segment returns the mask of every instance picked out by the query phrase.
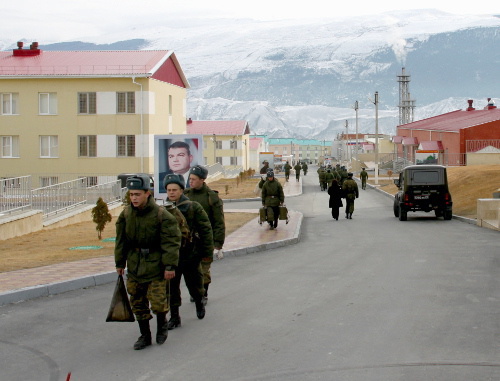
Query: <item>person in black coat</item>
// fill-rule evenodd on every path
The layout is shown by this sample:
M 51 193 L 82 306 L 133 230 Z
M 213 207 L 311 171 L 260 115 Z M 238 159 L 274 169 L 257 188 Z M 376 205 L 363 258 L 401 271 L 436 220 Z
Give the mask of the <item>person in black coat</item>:
M 339 208 L 343 206 L 342 199 L 342 190 L 338 183 L 337 179 L 333 179 L 331 185 L 328 189 L 328 194 L 330 195 L 329 202 L 329 206 L 332 210 L 332 217 L 336 220 L 338 220 L 339 216 Z

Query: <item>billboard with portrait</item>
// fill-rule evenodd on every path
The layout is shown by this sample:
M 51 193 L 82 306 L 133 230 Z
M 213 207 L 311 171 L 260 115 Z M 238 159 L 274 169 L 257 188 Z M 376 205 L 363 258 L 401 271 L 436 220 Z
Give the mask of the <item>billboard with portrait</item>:
M 163 180 L 166 174 L 175 173 L 183 176 L 186 184 L 186 188 L 189 187 L 188 175 L 191 167 L 199 164 L 203 165 L 203 140 L 202 135 L 155 135 L 154 140 L 154 166 L 155 170 L 154 177 L 155 182 L 154 195 L 155 199 L 167 199 L 166 191 L 163 186 Z

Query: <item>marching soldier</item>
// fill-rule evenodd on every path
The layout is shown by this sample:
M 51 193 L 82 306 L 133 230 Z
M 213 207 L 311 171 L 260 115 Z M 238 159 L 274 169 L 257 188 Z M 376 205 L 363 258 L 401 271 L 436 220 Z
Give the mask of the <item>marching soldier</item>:
M 352 215 L 354 210 L 354 200 L 359 197 L 359 193 L 357 184 L 355 180 L 353 180 L 353 173 L 349 172 L 346 180 L 343 182 L 342 189 L 344 193 L 346 201 L 346 208 L 345 210 L 347 219 L 352 219 Z
M 166 321 L 166 316 L 168 309 L 166 290 L 166 285 L 175 276 L 179 258 L 179 250 L 181 243 L 181 235 L 177 221 L 168 211 L 159 208 L 151 194 L 149 177 L 145 175 L 137 175 L 127 178 L 126 183 L 129 193 L 131 202 L 121 213 L 116 223 L 116 239 L 114 252 L 117 274 L 124 275 L 127 266 L 127 290 L 130 295 L 130 299 L 132 310 L 138 322 L 141 335 L 134 345 L 135 350 L 143 349 L 152 343 L 149 321 L 152 317 L 150 309 L 157 317 L 157 327 L 156 342 L 161 345 L 166 341 L 168 333 Z

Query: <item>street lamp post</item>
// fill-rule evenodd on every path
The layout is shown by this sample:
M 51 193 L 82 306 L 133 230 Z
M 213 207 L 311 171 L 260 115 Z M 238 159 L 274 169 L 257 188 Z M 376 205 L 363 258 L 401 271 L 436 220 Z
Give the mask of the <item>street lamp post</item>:
M 212 138 L 214 145 L 214 164 L 216 164 L 216 155 L 217 141 L 215 133 L 214 133 Z
M 235 167 L 237 164 L 236 153 L 236 149 L 237 143 L 236 136 L 233 136 L 233 139 L 231 140 L 233 147 L 233 151 L 234 163 Z
M 378 91 L 376 91 L 375 94 L 375 99 L 373 103 L 375 104 L 375 184 L 378 185 L 379 165 L 379 153 L 378 132 L 378 102 L 379 104 L 378 95 Z
M 348 124 L 348 120 L 345 121 L 346 133 L 346 139 L 345 143 L 346 145 L 346 161 L 348 162 L 350 161 L 349 156 L 349 141 Z
M 358 148 L 359 150 L 358 143 L 358 114 L 359 106 L 358 101 L 355 101 L 354 108 L 356 115 L 356 136 L 355 155 L 355 159 L 357 163 L 358 161 Z

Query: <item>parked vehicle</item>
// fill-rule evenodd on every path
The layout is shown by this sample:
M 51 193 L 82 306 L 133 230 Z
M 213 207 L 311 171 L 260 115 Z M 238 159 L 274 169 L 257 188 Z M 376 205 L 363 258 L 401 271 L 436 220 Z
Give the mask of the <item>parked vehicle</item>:
M 399 175 L 399 179 L 394 179 L 395 184 L 399 190 L 395 196 L 393 209 L 395 217 L 398 217 L 400 221 L 406 221 L 408 211 L 414 211 L 435 212 L 436 217 L 442 217 L 446 220 L 451 220 L 452 216 L 452 199 L 448 187 L 446 167 L 438 165 L 412 165 L 404 168 Z

